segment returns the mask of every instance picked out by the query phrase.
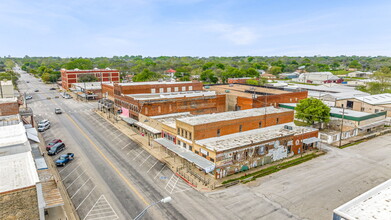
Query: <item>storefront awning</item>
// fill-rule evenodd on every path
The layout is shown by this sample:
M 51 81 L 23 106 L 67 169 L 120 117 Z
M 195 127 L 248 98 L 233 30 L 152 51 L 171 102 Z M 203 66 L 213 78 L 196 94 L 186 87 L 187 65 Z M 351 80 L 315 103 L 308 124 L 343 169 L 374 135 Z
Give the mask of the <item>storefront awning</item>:
M 322 140 L 320 139 L 315 137 L 311 137 L 311 138 L 304 139 L 303 142 L 305 144 L 310 144 L 314 143 L 319 142 Z
M 151 132 L 153 134 L 159 134 L 162 132 L 150 126 L 140 122 L 137 122 L 133 124 L 138 125 L 136 126 L 140 127 L 148 131 L 149 132 Z
M 384 120 L 376 122 L 361 126 L 359 126 L 357 127 L 361 130 L 364 130 L 380 126 L 384 126 L 384 125 L 386 122 L 386 120 Z
M 121 115 L 120 115 L 121 119 L 131 125 L 136 124 L 134 123 L 139 122 L 137 120 Z
M 165 147 L 179 156 L 187 160 L 192 163 L 201 168 L 206 172 L 208 173 L 214 170 L 216 165 L 212 162 L 188 150 L 184 148 L 179 146 L 168 140 L 163 138 L 159 138 L 154 140 L 156 142 Z

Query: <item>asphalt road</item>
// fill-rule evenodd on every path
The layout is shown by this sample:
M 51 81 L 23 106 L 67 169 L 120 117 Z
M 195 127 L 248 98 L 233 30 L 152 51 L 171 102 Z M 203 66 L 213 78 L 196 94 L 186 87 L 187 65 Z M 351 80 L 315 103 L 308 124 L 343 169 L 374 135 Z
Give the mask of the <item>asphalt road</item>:
M 19 85 L 21 90 L 33 95 L 33 99 L 28 101 L 28 105 L 32 107 L 37 119 L 48 118 L 52 123 L 52 128 L 42 133 L 46 141 L 60 137 L 67 145 L 67 152 L 75 152 L 76 158 L 71 163 L 58 169 L 74 205 L 81 219 L 132 219 L 148 204 L 170 195 L 174 200 L 168 204 L 162 204 L 149 210 L 145 219 L 277 219 L 331 219 L 332 210 L 391 177 L 391 145 L 390 147 L 391 135 L 385 135 L 346 149 L 327 148 L 330 150 L 326 155 L 257 180 L 245 185 L 239 185 L 206 193 L 201 193 L 190 188 L 179 179 L 163 164 L 152 157 L 135 143 L 93 112 L 92 109 L 97 107 L 96 103 L 89 103 L 61 98 L 49 100 L 45 97 L 54 97 L 59 92 L 49 90 L 50 86 L 41 83 L 30 75 L 22 74 Z M 54 115 L 54 107 L 59 107 L 65 112 L 61 115 Z M 36 88 L 41 90 L 37 93 L 33 92 Z M 31 83 L 24 83 L 27 79 Z

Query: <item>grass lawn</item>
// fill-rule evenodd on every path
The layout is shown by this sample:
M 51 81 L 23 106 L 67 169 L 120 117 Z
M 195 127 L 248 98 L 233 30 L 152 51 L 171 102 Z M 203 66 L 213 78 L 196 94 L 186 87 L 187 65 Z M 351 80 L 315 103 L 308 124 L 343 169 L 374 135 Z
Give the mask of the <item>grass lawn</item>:
M 256 179 L 260 177 L 266 176 L 284 169 L 297 165 L 315 158 L 324 154 L 324 152 L 320 153 L 313 153 L 284 162 L 277 164 L 271 166 L 261 170 L 245 175 L 247 176 L 243 176 L 236 178 L 230 179 L 222 182 L 222 184 L 225 184 L 239 180 L 240 181 L 241 180 L 245 183 Z
M 295 125 L 298 126 L 307 126 L 309 125 L 305 122 L 297 120 L 294 120 Z
M 353 72 L 353 71 L 339 70 L 331 70 L 330 72 L 334 74 L 335 75 L 345 75 L 351 72 Z

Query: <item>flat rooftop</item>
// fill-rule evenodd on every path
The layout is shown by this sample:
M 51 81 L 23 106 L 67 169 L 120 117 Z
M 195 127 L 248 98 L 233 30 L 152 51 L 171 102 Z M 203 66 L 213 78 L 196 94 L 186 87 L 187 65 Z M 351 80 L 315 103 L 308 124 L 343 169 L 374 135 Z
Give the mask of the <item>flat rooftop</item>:
M 162 115 L 149 117 L 156 120 L 163 124 L 168 126 L 172 128 L 176 128 L 176 119 L 181 118 L 190 117 L 194 117 L 196 116 L 189 113 L 191 112 L 185 112 L 181 113 L 177 113 Z
M 248 85 L 232 84 L 231 83 L 232 87 L 229 85 L 221 85 L 209 86 L 209 88 L 205 88 L 205 90 L 210 91 L 217 91 L 215 92 L 231 95 L 239 96 L 243 97 L 252 98 L 253 93 L 252 92 L 254 88 L 255 92 L 261 93 L 274 94 L 285 94 L 290 93 L 292 92 L 276 89 L 259 87 Z M 252 91 L 250 92 L 245 92 L 247 91 Z M 229 92 L 225 91 L 229 90 Z
M 163 82 L 155 81 L 149 81 L 147 82 L 136 82 L 122 83 L 118 83 L 118 85 L 123 86 L 129 86 L 146 85 L 166 85 L 179 84 L 183 84 L 200 83 L 198 82 L 189 81 L 173 82 L 169 82 L 161 81 Z
M 0 127 L 5 126 L 14 125 L 19 124 L 20 120 L 21 122 L 19 114 L 14 114 L 16 115 L 0 116 Z
M 0 193 L 35 185 L 39 180 L 37 172 L 31 152 L 22 153 L 5 156 L 0 157 Z
M 181 92 L 161 93 L 155 93 L 135 94 L 131 94 L 125 95 L 132 98 L 136 100 L 149 100 L 168 99 L 178 98 L 189 97 L 208 96 L 215 96 L 217 92 L 213 91 L 183 91 L 185 92 Z
M 26 130 L 21 121 L 20 123 L 12 125 L 6 126 L 1 126 L 0 129 L 0 148 L 2 147 L 22 144 L 28 141 L 26 134 Z
M 87 82 L 85 83 L 72 83 L 72 85 L 88 90 L 102 89 L 101 88 L 101 84 L 109 84 L 106 82 Z
M 281 113 L 286 112 L 292 111 L 293 110 L 282 108 L 276 108 L 272 106 L 267 106 L 269 107 L 257 108 L 249 109 L 247 110 L 233 111 L 218 113 L 208 114 L 202 115 L 198 115 L 194 117 L 188 117 L 177 119 L 179 121 L 192 125 L 196 125 L 212 123 L 220 121 L 226 121 L 238 119 L 243 118 L 253 117 L 260 116 L 267 114 Z
M 355 219 L 375 220 L 382 219 L 390 219 L 391 213 L 391 179 L 373 188 L 350 201 L 346 203 L 334 210 L 334 213 L 346 219 L 352 220 Z
M 391 104 L 391 94 L 389 93 L 383 93 L 385 94 L 370 95 L 368 96 L 356 97 L 356 99 L 360 100 L 369 104 L 376 105 L 387 104 Z
M 17 102 L 17 98 L 15 97 L 11 97 L 13 98 L 0 98 L 0 104 L 7 103 L 12 103 Z
M 312 131 L 316 131 L 318 129 L 307 127 L 303 127 L 297 126 L 292 122 L 290 123 L 283 124 L 262 128 L 256 129 L 248 131 L 231 134 L 218 137 L 209 138 L 196 141 L 197 144 L 205 147 L 210 150 L 219 152 L 233 149 L 246 146 L 253 144 L 259 143 L 278 138 L 283 137 L 289 136 L 297 134 L 307 133 Z M 283 128 L 286 126 L 289 126 L 293 129 L 291 130 Z

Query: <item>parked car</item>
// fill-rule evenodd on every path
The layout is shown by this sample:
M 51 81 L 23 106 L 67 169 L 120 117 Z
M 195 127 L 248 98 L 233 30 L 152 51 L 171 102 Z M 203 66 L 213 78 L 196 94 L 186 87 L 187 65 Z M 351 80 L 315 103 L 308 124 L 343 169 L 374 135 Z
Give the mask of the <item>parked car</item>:
M 50 90 L 56 90 L 56 88 L 52 88 L 54 87 L 50 88 Z
M 59 108 L 55 108 L 55 114 L 62 114 L 62 110 Z
M 61 155 L 55 162 L 57 166 L 63 166 L 74 159 L 74 153 L 66 153 L 68 154 Z
M 34 92 L 39 92 L 39 90 L 37 89 L 35 89 Z
M 55 155 L 57 154 L 65 149 L 65 144 L 61 142 L 62 143 L 58 143 L 51 147 L 49 151 L 48 150 L 48 155 L 53 156 L 51 155 Z
M 49 143 L 46 147 L 46 149 L 48 152 L 51 148 L 52 147 L 56 144 L 58 143 L 62 143 L 62 140 L 60 139 L 55 139 L 50 142 Z
M 24 99 L 28 100 L 32 99 L 32 96 L 26 96 L 26 98 Z
M 50 125 L 50 121 L 45 119 L 45 120 L 40 121 L 38 124 L 38 131 L 41 132 L 42 132 L 50 128 L 51 124 Z
M 29 81 L 26 81 L 26 83 L 29 83 Z

